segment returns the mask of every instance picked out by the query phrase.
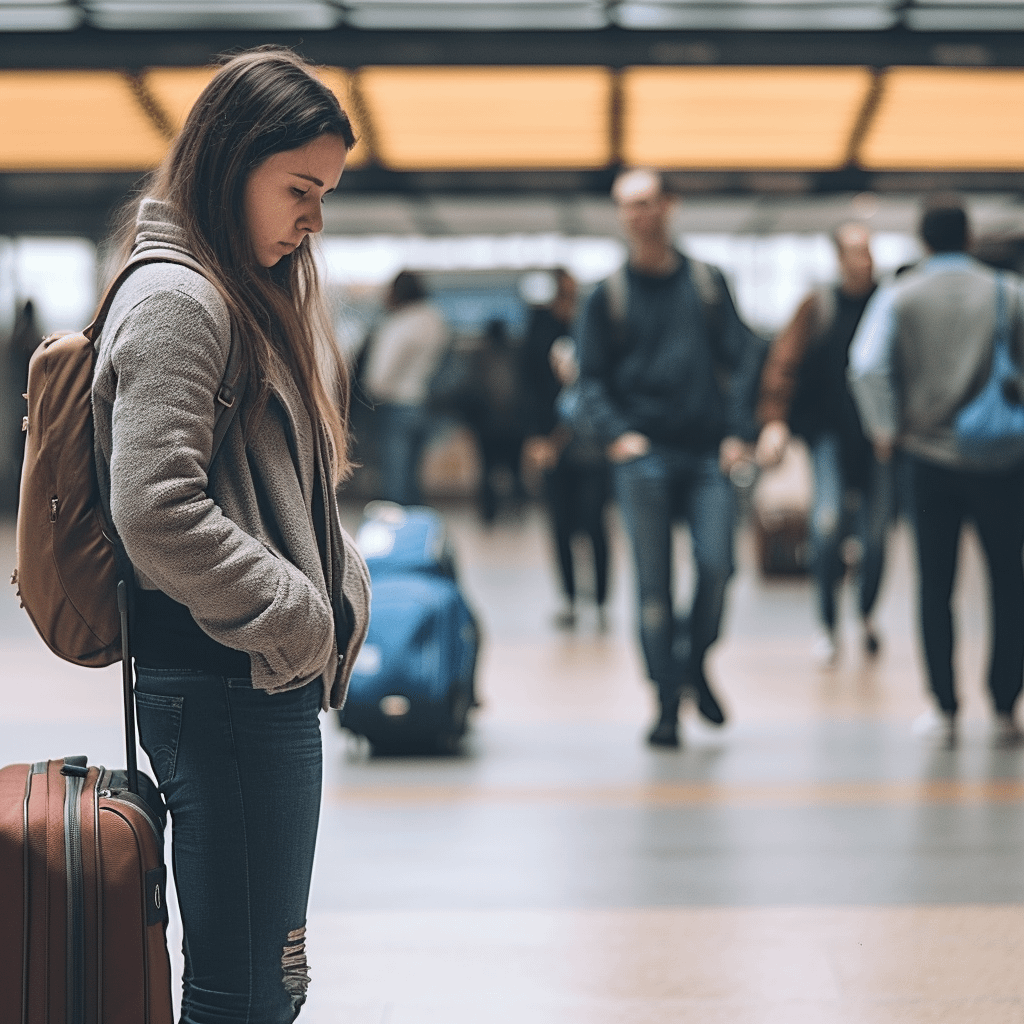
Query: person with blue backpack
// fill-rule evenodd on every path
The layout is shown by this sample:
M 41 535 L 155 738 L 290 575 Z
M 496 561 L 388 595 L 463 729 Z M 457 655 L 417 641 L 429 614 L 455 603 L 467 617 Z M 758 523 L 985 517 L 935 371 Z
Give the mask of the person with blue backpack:
M 348 473 L 347 377 L 332 333 L 309 240 L 323 228 L 322 200 L 336 188 L 355 137 L 346 112 L 312 68 L 290 51 L 274 47 L 237 54 L 223 65 L 199 97 L 126 228 L 125 260 L 155 255 L 120 283 L 100 333 L 93 391 L 97 476 L 134 577 L 131 635 L 140 736 L 172 818 L 175 884 L 183 923 L 185 966 L 181 1024 L 291 1024 L 306 998 L 306 914 L 321 800 L 322 760 L 319 711 L 344 704 L 348 679 L 368 626 L 369 583 L 365 563 L 340 525 L 335 489 Z M 241 375 L 227 388 L 228 366 L 238 357 Z M 221 406 L 234 408 L 230 420 L 217 414 Z
M 851 345 L 849 377 L 863 422 L 881 462 L 888 461 L 898 445 L 910 461 L 919 589 L 919 624 L 929 685 L 936 705 L 918 720 L 915 728 L 949 746 L 956 742 L 959 705 L 953 669 L 954 634 L 951 602 L 961 533 L 966 522 L 974 523 L 983 551 L 991 589 L 992 636 L 988 680 L 999 742 L 1014 743 L 1024 738 L 1014 716 L 1024 677 L 1024 415 L 1019 386 L 1024 354 L 1024 283 L 1018 275 L 995 271 L 968 255 L 969 231 L 966 211 L 955 197 L 939 197 L 925 206 L 919 230 L 929 256 L 889 287 L 878 290 L 867 309 Z

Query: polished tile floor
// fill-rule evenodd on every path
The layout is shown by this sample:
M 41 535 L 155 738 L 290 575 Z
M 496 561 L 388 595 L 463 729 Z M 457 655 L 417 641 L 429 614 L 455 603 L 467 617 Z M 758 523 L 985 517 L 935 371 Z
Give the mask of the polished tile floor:
M 632 601 L 628 557 L 617 534 L 613 606 L 605 632 L 586 614 L 572 634 L 550 628 L 556 601 L 543 524 L 534 511 L 484 531 L 466 510 L 448 509 L 467 594 L 482 620 L 486 638 L 479 679 L 483 703 L 461 757 L 373 758 L 325 715 L 326 791 L 310 922 L 313 985 L 301 1019 L 311 1024 L 584 1024 L 915 1024 L 1024 1022 L 1024 752 L 995 745 L 983 685 L 987 600 L 972 538 L 965 542 L 957 597 L 964 729 L 957 749 L 942 749 L 912 733 L 911 722 L 926 706 L 913 625 L 913 577 L 906 535 L 897 530 L 879 612 L 885 648 L 874 663 L 862 656 L 854 621 L 847 621 L 841 662 L 830 672 L 815 668 L 810 657 L 813 618 L 807 581 L 765 583 L 756 573 L 746 537 L 713 672 L 732 719 L 724 731 L 706 729 L 688 712 L 682 751 L 653 751 L 641 742 L 653 707 L 632 637 Z M 0 607 L 0 763 L 87 751 L 94 762 L 119 763 L 118 671 L 86 671 L 60 665 L 43 649 L 12 599 Z M 0 557 L 14 557 L 10 528 L 0 532 Z M 678 584 L 685 591 L 690 571 L 682 550 Z

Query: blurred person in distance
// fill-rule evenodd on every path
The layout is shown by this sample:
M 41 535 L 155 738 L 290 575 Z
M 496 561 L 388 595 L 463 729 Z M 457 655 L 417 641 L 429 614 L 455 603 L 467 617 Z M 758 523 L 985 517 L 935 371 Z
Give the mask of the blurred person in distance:
M 490 526 L 495 522 L 503 496 L 499 478 L 505 471 L 508 477 L 509 497 L 512 507 L 519 507 L 525 498 L 521 469 L 524 432 L 523 427 L 521 353 L 513 342 L 505 320 L 496 317 L 486 321 L 479 339 L 479 345 L 473 350 L 470 376 L 471 392 L 461 404 L 461 416 L 474 435 L 480 457 L 480 475 L 477 497 L 478 512 L 483 525 Z
M 420 505 L 419 469 L 431 425 L 431 417 L 427 404 L 431 382 L 449 339 L 449 329 L 440 312 L 430 301 L 420 276 L 404 269 L 391 283 L 385 298 L 385 314 L 370 338 L 363 377 L 363 387 L 373 403 L 381 476 L 379 488 L 381 498 L 405 505 Z
M 846 571 L 841 548 L 851 526 L 846 497 L 856 496 L 856 534 L 860 542 L 859 604 L 864 652 L 876 656 L 880 641 L 871 619 L 882 576 L 887 528 L 892 515 L 893 479 L 891 464 L 878 462 L 865 435 L 847 381 L 848 354 L 853 337 L 876 285 L 868 229 L 857 223 L 845 223 L 832 234 L 841 275 L 838 284 L 815 288 L 802 302 L 793 317 L 773 343 L 762 373 L 757 415 L 762 426 L 755 453 L 756 463 L 765 468 L 780 463 L 792 432 L 805 438 L 811 453 L 814 487 L 809 528 L 820 628 L 814 649 L 815 658 L 824 666 L 834 665 L 838 656 L 837 595 Z
M 576 383 L 579 371 L 575 344 L 570 336 L 578 294 L 577 282 L 566 270 L 559 268 L 552 273 L 555 295 L 548 304 L 533 306 L 524 344 L 523 361 L 524 424 L 527 435 L 523 450 L 524 475 L 541 480 L 565 603 L 553 621 L 558 628 L 573 628 L 576 623 L 576 572 L 571 540 L 576 533 L 583 533 L 590 541 L 599 624 L 603 627 L 608 575 L 608 541 L 604 514 L 608 493 L 607 464 L 600 446 L 590 443 L 559 414 L 559 396 Z
M 919 591 L 919 624 L 928 678 L 936 706 L 915 722 L 915 732 L 932 735 L 949 746 L 956 742 L 959 705 L 954 682 L 952 596 L 960 536 L 964 523 L 973 521 L 985 556 L 991 592 L 992 639 L 988 681 L 999 742 L 1017 743 L 1023 736 L 1013 716 L 1024 674 L 1024 574 L 1020 555 L 1024 546 L 1024 451 L 1017 443 L 982 457 L 965 450 L 953 426 L 958 412 L 976 395 L 991 373 L 999 296 L 999 275 L 967 254 L 970 227 L 962 203 L 954 197 L 939 197 L 925 205 L 919 229 L 929 255 L 873 298 L 856 333 L 850 353 L 849 382 L 879 461 L 889 461 L 897 445 L 906 453 L 910 466 Z M 1019 369 L 1024 351 L 1024 284 L 1018 275 L 1002 273 L 1010 352 Z
M 747 457 L 755 433 L 751 403 L 761 353 L 755 339 L 739 319 L 721 271 L 684 256 L 672 243 L 670 221 L 674 203 L 659 172 L 642 167 L 618 175 L 612 193 L 627 240 L 628 262 L 596 288 L 587 301 L 578 337 L 580 357 L 580 404 L 595 432 L 605 442 L 617 499 L 631 544 L 637 580 L 639 632 L 649 677 L 657 689 L 660 713 L 647 739 L 652 746 L 677 747 L 680 697 L 692 694 L 704 719 L 719 726 L 726 717 L 707 680 L 704 657 L 719 635 L 728 581 L 734 570 L 733 541 L 737 501 L 728 474 Z M 673 605 L 672 529 L 675 518 L 684 517 L 690 529 L 696 580 L 688 615 L 676 615 Z

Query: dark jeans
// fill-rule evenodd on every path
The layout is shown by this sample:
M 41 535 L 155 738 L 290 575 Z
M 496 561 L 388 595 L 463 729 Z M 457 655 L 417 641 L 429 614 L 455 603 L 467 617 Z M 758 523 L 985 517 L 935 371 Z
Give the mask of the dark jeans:
M 989 575 L 992 641 L 988 684 L 996 712 L 1011 712 L 1021 692 L 1024 675 L 1024 572 L 1021 553 L 1024 546 L 1024 469 L 1001 473 L 954 470 L 918 459 L 911 460 L 919 584 L 920 627 L 930 686 L 942 710 L 955 713 L 957 709 L 953 667 L 953 627 L 951 603 L 961 529 L 966 521 L 973 521 L 984 553 Z
M 322 692 L 319 683 L 273 695 L 254 689 L 249 679 L 233 679 L 188 669 L 149 669 L 139 666 L 136 687 L 140 736 L 172 815 L 173 868 L 183 925 L 185 969 L 181 1024 L 290 1024 L 304 1001 L 308 977 L 305 954 L 305 923 L 322 787 L 322 754 L 319 719 Z
M 884 562 L 887 529 L 892 517 L 893 495 L 893 471 L 891 465 L 882 465 L 872 458 L 867 485 L 859 492 L 859 503 L 853 512 L 846 507 L 847 489 L 841 460 L 839 436 L 824 432 L 814 440 L 811 449 L 814 478 L 814 494 L 810 530 L 815 581 L 821 622 L 830 632 L 834 629 L 836 618 L 836 594 L 846 569 L 841 556 L 842 542 L 852 529 L 862 545 L 859 585 L 859 609 L 861 617 L 866 619 L 871 613 L 878 595 Z
M 733 542 L 735 519 L 735 497 L 732 485 L 720 472 L 717 457 L 656 448 L 645 456 L 614 467 L 615 488 L 626 531 L 630 536 L 636 573 L 640 638 L 649 676 L 658 687 L 664 703 L 677 696 L 689 670 L 701 668 L 705 654 L 719 636 L 727 582 L 734 571 Z M 696 581 L 688 619 L 688 635 L 680 637 L 679 632 L 686 629 L 686 616 L 677 616 L 673 609 L 673 575 L 672 530 L 674 519 L 681 517 L 687 522 L 690 531 Z
M 417 505 L 422 503 L 419 481 L 419 469 L 431 425 L 429 414 L 419 406 L 382 403 L 375 407 L 377 439 L 380 462 L 381 481 L 379 491 L 384 499 L 406 505 Z
M 603 607 L 607 594 L 608 562 L 608 545 L 605 521 L 605 507 L 608 496 L 608 471 L 605 465 L 577 464 L 563 457 L 553 470 L 545 476 L 545 493 L 564 594 L 570 602 L 576 599 L 575 568 L 571 542 L 574 534 L 581 533 L 589 538 L 592 550 L 595 580 L 595 600 L 598 607 Z

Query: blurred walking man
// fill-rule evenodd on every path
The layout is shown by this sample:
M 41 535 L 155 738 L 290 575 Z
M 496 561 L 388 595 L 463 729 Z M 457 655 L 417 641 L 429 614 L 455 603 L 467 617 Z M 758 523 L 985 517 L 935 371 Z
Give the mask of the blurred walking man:
M 814 491 L 810 522 L 814 574 L 821 631 L 815 642 L 815 657 L 825 668 L 833 665 L 838 658 L 837 597 L 846 569 L 841 553 L 843 541 L 854 524 L 862 551 L 859 577 L 859 605 L 864 653 L 874 657 L 880 645 L 871 617 L 882 577 L 886 535 L 892 507 L 892 466 L 878 462 L 863 431 L 847 382 L 848 353 L 856 329 L 875 287 L 869 232 L 861 224 L 847 223 L 838 228 L 833 237 L 840 271 L 840 283 L 815 289 L 807 296 L 772 346 L 763 370 L 757 414 L 762 425 L 755 460 L 764 467 L 779 464 L 792 432 L 805 438 L 812 456 Z M 858 496 L 855 525 L 847 512 L 847 496 L 851 491 Z
M 918 723 L 947 744 L 955 743 L 958 702 L 954 684 L 951 598 L 961 529 L 967 520 L 974 523 L 985 555 L 991 589 L 992 645 L 988 680 L 1000 741 L 1015 742 L 1022 736 L 1013 718 L 1024 675 L 1024 574 L 1021 555 L 1024 544 L 1024 446 L 1016 443 L 982 457 L 971 452 L 957 436 L 953 423 L 958 411 L 980 391 L 991 373 L 999 307 L 1003 309 L 1011 353 L 1019 367 L 1024 346 L 1024 288 L 1016 275 L 996 273 L 967 255 L 968 228 L 965 210 L 953 199 L 927 207 L 921 220 L 921 234 L 930 256 L 890 288 L 881 290 L 869 307 L 851 348 L 850 379 L 863 421 L 883 462 L 897 443 L 910 455 L 919 582 L 920 627 L 929 682 L 938 710 Z
M 678 714 L 681 696 L 692 693 L 705 720 L 720 726 L 726 719 L 705 675 L 705 655 L 719 635 L 727 583 L 733 571 L 734 491 L 727 474 L 747 453 L 752 431 L 752 377 L 757 373 L 757 341 L 739 320 L 721 272 L 682 255 L 671 243 L 670 220 L 673 204 L 658 172 L 641 168 L 623 173 L 614 184 L 613 195 L 628 244 L 628 263 L 595 289 L 588 301 L 579 334 L 581 407 L 586 411 L 589 427 L 605 442 L 622 518 L 631 541 L 636 573 L 640 639 L 649 676 L 657 688 L 661 711 L 648 739 L 654 746 L 678 746 Z M 674 614 L 672 528 L 675 517 L 683 517 L 689 525 L 696 579 L 688 616 Z

